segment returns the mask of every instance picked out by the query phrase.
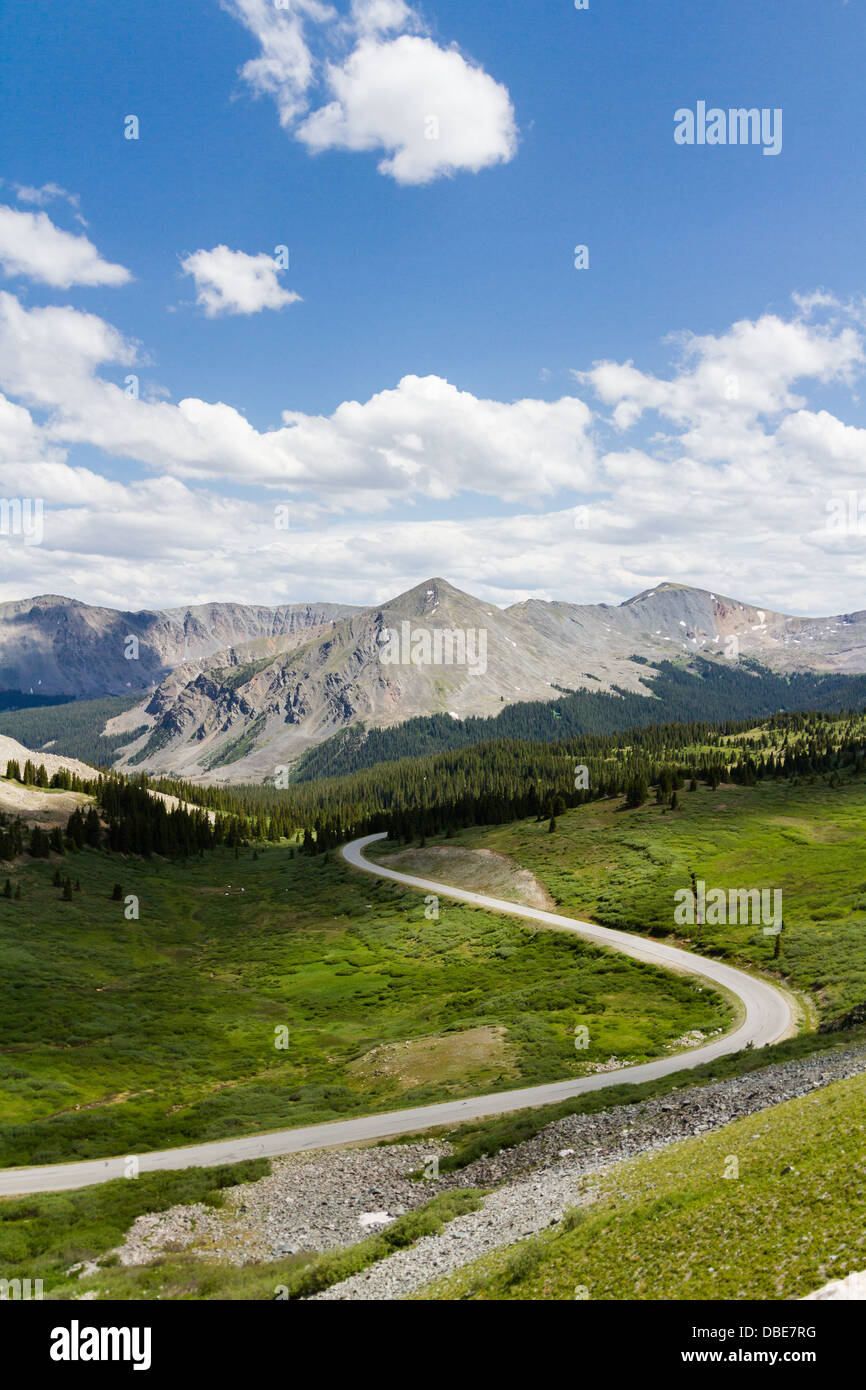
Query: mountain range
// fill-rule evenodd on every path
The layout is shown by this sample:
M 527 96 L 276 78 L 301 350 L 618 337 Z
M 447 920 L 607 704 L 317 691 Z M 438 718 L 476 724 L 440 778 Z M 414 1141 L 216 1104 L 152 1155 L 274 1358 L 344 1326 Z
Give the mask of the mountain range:
M 866 673 L 866 611 L 825 618 L 793 617 L 685 585 L 665 582 L 618 605 L 588 605 L 530 600 L 501 609 L 434 577 L 381 605 L 292 604 L 271 608 L 228 603 L 134 613 L 94 607 L 53 595 L 0 605 L 0 691 L 73 700 L 141 693 L 141 701 L 107 723 L 106 734 L 130 737 L 119 749 L 117 766 L 128 771 L 166 772 L 206 781 L 263 781 L 278 777 L 309 749 L 349 727 L 387 728 L 420 716 L 492 716 L 515 702 L 557 700 L 563 691 L 615 692 L 652 698 L 652 665 L 665 660 L 688 664 L 699 657 L 722 664 L 746 657 L 775 672 Z

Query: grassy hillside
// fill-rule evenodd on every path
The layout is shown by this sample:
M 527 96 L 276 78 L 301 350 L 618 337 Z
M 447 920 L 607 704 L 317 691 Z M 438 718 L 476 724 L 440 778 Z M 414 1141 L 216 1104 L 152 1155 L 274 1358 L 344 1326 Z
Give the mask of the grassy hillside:
M 799 1298 L 830 1281 L 866 1267 L 866 1077 L 860 1076 L 726 1126 L 716 1132 L 622 1164 L 583 1181 L 583 1203 L 596 1188 L 596 1200 L 578 1207 L 551 1233 L 497 1253 L 427 1291 L 437 1299 L 620 1300 L 769 1300 Z
M 140 860 L 88 850 L 64 857 L 61 870 L 82 880 L 70 903 L 51 882 L 56 862 L 20 860 L 8 876 L 23 888 L 20 902 L 0 897 L 0 950 L 5 966 L 0 983 L 0 1160 L 5 1165 L 124 1153 L 318 1121 L 580 1074 L 582 1067 L 612 1055 L 633 1060 L 659 1054 L 693 1028 L 708 1032 L 729 1022 L 729 1006 L 688 981 L 572 940 L 466 907 L 443 903 L 439 921 L 427 921 L 423 896 L 363 878 L 334 857 L 293 855 L 286 846 L 233 853 L 223 848 L 184 864 Z M 114 883 L 140 900 L 140 918 L 126 921 L 123 901 L 112 901 Z M 587 1023 L 593 1047 L 576 1054 L 573 1029 Z M 289 1029 L 288 1050 L 275 1047 L 277 1028 Z
M 624 810 L 622 797 L 591 803 L 559 815 L 553 835 L 545 822 L 525 821 L 503 826 L 467 829 L 448 842 L 502 851 L 535 874 L 566 912 L 618 928 L 675 936 L 696 950 L 781 974 L 795 986 L 813 996 L 822 1017 L 830 1018 L 866 1001 L 866 865 L 862 854 L 866 831 L 866 786 L 856 779 L 833 786 L 828 778 L 816 777 L 797 784 L 765 781 L 753 787 L 724 784 L 714 791 L 705 786 L 679 791 L 677 810 L 649 802 L 637 810 Z M 689 886 L 691 871 L 709 887 L 782 889 L 785 924 L 778 961 L 773 959 L 775 939 L 750 926 L 677 926 L 674 922 L 674 891 Z

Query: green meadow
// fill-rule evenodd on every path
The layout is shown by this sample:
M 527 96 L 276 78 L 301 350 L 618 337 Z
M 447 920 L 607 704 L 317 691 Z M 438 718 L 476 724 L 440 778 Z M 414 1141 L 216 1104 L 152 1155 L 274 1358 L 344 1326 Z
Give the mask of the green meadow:
M 730 1005 L 688 979 L 669 975 L 568 938 L 443 900 L 439 921 L 426 920 L 423 895 L 359 875 L 335 856 L 301 856 L 286 845 L 217 852 L 182 864 L 122 857 L 88 849 L 65 857 L 60 869 L 82 883 L 69 902 L 51 882 L 56 861 L 19 860 L 8 876 L 23 890 L 20 900 L 0 898 L 0 1161 L 4 1166 L 129 1153 L 315 1122 L 580 1074 L 583 1065 L 613 1055 L 631 1061 L 659 1054 L 690 1030 L 728 1027 Z M 114 884 L 139 900 L 139 920 L 126 920 L 124 901 L 113 901 Z M 575 1052 L 574 1028 L 589 1025 L 591 1050 Z M 395 1047 L 380 1066 L 374 1050 L 409 1041 L 405 1063 Z
M 498 850 L 535 874 L 565 912 L 613 927 L 676 938 L 690 949 L 779 976 L 813 999 L 819 1018 L 833 1018 L 866 1001 L 866 786 L 861 779 L 815 777 L 796 783 L 766 780 L 752 787 L 728 784 L 680 790 L 675 810 L 651 800 L 636 810 L 625 809 L 622 797 L 587 804 L 557 816 L 556 829 L 550 834 L 547 820 L 465 830 L 446 842 Z M 776 941 L 756 925 L 677 925 L 674 920 L 675 891 L 689 887 L 692 873 L 710 889 L 768 888 L 783 891 L 784 925 L 778 958 L 774 958 Z
M 866 1266 L 866 1077 L 859 1076 L 736 1122 L 716 1132 L 622 1164 L 587 1180 L 583 1191 L 576 1187 L 575 1206 L 562 1223 L 539 1237 L 502 1250 L 431 1287 L 425 1296 L 440 1299 L 521 1300 L 773 1300 L 797 1298 Z

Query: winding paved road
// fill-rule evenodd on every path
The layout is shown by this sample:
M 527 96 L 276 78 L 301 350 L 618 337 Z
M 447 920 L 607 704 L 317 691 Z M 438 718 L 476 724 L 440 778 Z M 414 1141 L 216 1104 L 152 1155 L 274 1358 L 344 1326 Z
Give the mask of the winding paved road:
M 136 1160 L 139 1172 L 210 1166 L 373 1140 L 404 1133 L 413 1133 L 563 1100 L 623 1082 L 637 1084 L 699 1065 L 752 1044 L 759 1048 L 781 1039 L 793 1026 L 792 1010 L 786 996 L 772 984 L 722 963 L 665 944 L 538 909 L 411 876 L 372 863 L 363 856 L 366 846 L 385 836 L 373 834 L 346 845 L 341 852 L 355 868 L 437 895 L 574 933 L 591 942 L 611 947 L 640 961 L 701 976 L 737 996 L 745 1014 L 739 1028 L 699 1048 L 611 1072 L 381 1114 L 140 1155 Z M 113 1159 L 0 1170 L 0 1197 L 72 1189 L 126 1176 L 129 1159 Z

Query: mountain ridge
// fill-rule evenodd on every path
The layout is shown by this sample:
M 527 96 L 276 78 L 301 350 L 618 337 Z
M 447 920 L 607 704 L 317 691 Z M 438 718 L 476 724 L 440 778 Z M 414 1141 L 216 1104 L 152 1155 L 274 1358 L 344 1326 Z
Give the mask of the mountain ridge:
M 0 688 L 9 687 L 25 671 L 43 682 L 86 674 L 81 695 L 142 692 L 141 702 L 106 725 L 106 733 L 122 739 L 117 765 L 123 770 L 168 773 L 201 780 L 258 781 L 278 778 L 312 748 L 354 725 L 384 729 L 433 714 L 455 720 L 490 718 L 511 704 L 555 701 L 564 690 L 650 698 L 653 685 L 646 668 L 662 662 L 734 662 L 745 656 L 771 671 L 850 675 L 866 672 L 866 611 L 819 619 L 792 616 L 688 585 L 666 581 L 616 605 L 529 599 L 501 608 L 434 576 L 376 605 L 296 604 L 273 607 L 214 603 L 132 613 L 92 608 L 54 595 L 0 606 Z M 126 659 L 123 644 L 138 640 L 138 658 Z

